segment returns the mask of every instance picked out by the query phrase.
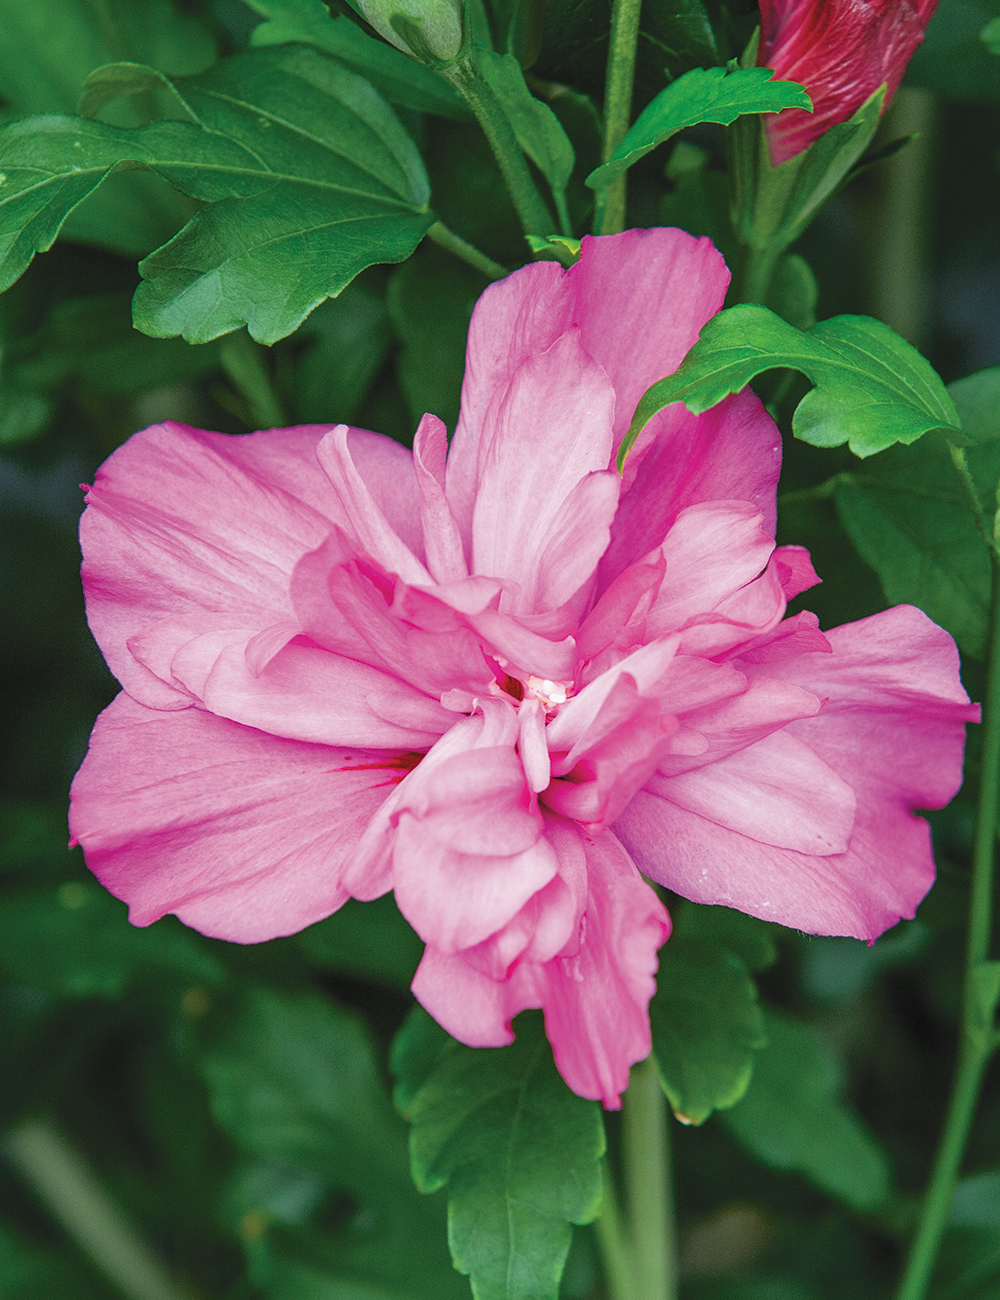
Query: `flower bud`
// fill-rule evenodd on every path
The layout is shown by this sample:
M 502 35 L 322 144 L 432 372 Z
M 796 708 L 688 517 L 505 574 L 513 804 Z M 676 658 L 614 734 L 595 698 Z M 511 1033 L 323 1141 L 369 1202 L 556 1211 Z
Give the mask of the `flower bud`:
M 463 6 L 459 0 L 355 0 L 356 7 L 366 20 L 387 40 L 408 55 L 431 65 L 452 63 L 460 52 L 463 41 Z
M 832 126 L 847 121 L 883 83 L 887 88 L 882 110 L 888 105 L 936 7 L 937 0 L 759 0 L 761 27 L 757 64 L 774 70 L 775 78 L 795 80 L 804 86 L 813 101 L 813 113 L 791 108 L 765 119 L 771 160 L 775 167 L 802 152 Z

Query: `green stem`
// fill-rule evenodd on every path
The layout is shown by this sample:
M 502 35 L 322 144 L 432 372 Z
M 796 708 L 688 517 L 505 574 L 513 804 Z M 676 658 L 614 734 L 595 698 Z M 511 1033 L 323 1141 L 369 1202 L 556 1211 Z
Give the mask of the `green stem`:
M 507 276 L 509 271 L 446 227 L 442 222 L 436 221 L 426 233 L 429 239 L 478 270 L 489 280 L 498 280 Z
M 740 297 L 741 302 L 765 304 L 777 262 L 782 254 L 782 249 L 760 248 L 749 246 L 746 251 L 746 259 L 743 282 L 743 291 Z
M 948 448 L 952 462 L 964 490 L 969 507 L 981 538 L 991 553 L 995 551 L 995 540 L 988 524 L 980 501 L 979 494 L 971 473 L 964 448 L 956 446 L 949 442 Z
M 635 1300 L 631 1253 L 621 1216 L 616 1189 L 607 1159 L 602 1164 L 603 1193 L 601 1214 L 594 1224 L 598 1247 L 603 1267 L 609 1300 Z
M 623 1099 L 622 1127 L 623 1155 L 631 1230 L 635 1300 L 675 1300 L 677 1294 L 676 1275 L 676 1249 L 669 1167 L 669 1143 L 666 1102 L 652 1057 L 633 1068 L 629 1087 Z
M 985 1068 L 998 1040 L 993 1024 L 983 1024 L 982 996 L 977 979 L 981 965 L 988 959 L 990 949 L 994 861 L 1000 799 L 1000 557 L 992 550 L 991 644 L 983 725 L 980 786 L 972 867 L 972 883 L 960 1053 L 951 1100 L 935 1165 L 896 1300 L 924 1300 L 948 1215 Z
M 526 235 L 548 236 L 555 230 L 554 221 L 533 180 L 523 153 L 505 113 L 490 87 L 479 73 L 470 59 L 466 58 L 441 72 L 469 104 L 486 136 L 496 159 Z
M 83 1161 L 50 1125 L 32 1120 L 7 1133 L 3 1141 L 3 1151 L 45 1203 L 59 1223 L 128 1300 L 187 1300 L 187 1294 L 176 1287 L 159 1261 L 114 1203 Z
M 221 345 L 220 357 L 223 370 L 249 406 L 253 426 L 261 429 L 283 427 L 288 423 L 280 401 L 273 388 L 266 364 L 264 349 L 253 340 L 244 329 L 227 335 Z
M 614 0 L 612 13 L 604 108 L 605 123 L 602 161 L 609 161 L 630 127 L 635 66 L 640 20 L 641 0 Z M 624 231 L 626 210 L 626 176 L 622 175 L 598 195 L 594 229 L 596 234 L 612 234 Z

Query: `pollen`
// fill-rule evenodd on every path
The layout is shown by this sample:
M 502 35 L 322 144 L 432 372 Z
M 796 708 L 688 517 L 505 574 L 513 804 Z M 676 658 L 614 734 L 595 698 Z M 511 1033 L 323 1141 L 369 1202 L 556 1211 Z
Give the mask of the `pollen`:
M 555 681 L 532 676 L 528 676 L 525 694 L 526 698 L 536 698 L 540 700 L 547 710 L 554 710 L 566 702 L 573 692 L 573 682 Z

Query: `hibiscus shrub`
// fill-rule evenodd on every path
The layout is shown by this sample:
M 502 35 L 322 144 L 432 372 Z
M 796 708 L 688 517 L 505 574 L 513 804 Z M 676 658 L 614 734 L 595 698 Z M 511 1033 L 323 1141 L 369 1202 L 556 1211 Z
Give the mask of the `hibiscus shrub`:
M 1000 1285 L 1000 1097 L 987 1068 L 999 1038 L 990 886 L 1000 784 L 999 356 L 995 335 L 1000 73 L 988 7 L 903 0 L 653 5 L 480 0 L 108 0 L 0 0 L 0 426 L 8 700 L 1 821 L 0 1298 L 278 1300 L 842 1300 L 986 1300 Z M 938 1149 L 959 1046 L 950 1140 Z

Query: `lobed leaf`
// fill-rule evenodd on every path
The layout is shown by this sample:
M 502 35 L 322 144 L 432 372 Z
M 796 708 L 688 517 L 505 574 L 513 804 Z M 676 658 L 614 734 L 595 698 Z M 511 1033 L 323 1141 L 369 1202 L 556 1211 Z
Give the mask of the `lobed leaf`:
M 434 219 L 427 209 L 429 186 L 419 153 L 391 110 L 368 82 L 320 53 L 299 45 L 244 53 L 215 65 L 208 73 L 172 83 L 176 101 L 190 120 L 157 122 L 131 130 L 65 116 L 30 119 L 0 133 L 0 286 L 5 287 L 21 274 L 35 253 L 51 246 L 68 214 L 116 168 L 141 166 L 152 170 L 189 196 L 207 203 L 173 239 L 145 260 L 134 306 L 135 325 L 157 338 L 180 334 L 190 342 L 206 342 L 245 324 L 258 341 L 269 343 L 293 331 L 319 302 L 340 292 L 361 270 L 375 262 L 401 261 L 413 251 Z M 136 84 L 133 68 L 122 72 L 118 82 L 104 69 L 99 84 Z
M 18 0 L 0 0 L 0 83 L 3 101 L 0 122 L 47 113 L 75 113 L 82 83 L 94 69 L 128 55 L 173 75 L 187 75 L 205 70 L 216 58 L 215 41 L 206 23 L 192 13 L 183 13 L 169 0 L 103 0 L 99 7 L 90 0 L 48 0 L 43 4 L 25 4 Z M 64 231 L 65 238 L 106 247 L 131 256 L 142 256 L 173 235 L 191 213 L 183 198 L 150 173 L 116 173 L 71 213 Z M 142 119 L 127 110 L 115 124 L 132 126 Z
M 808 1024 L 769 1010 L 764 1021 L 767 1044 L 758 1054 L 752 1082 L 744 1098 L 720 1116 L 722 1123 L 738 1141 L 768 1166 L 800 1172 L 825 1191 L 859 1210 L 873 1210 L 884 1204 L 890 1194 L 891 1174 L 885 1153 L 855 1115 L 840 1101 L 836 1064 Z
M 858 471 L 837 478 L 834 498 L 840 520 L 860 555 L 877 573 L 890 603 L 914 603 L 953 635 L 964 653 L 981 660 L 986 656 L 992 564 L 943 436 L 932 433 L 910 448 L 891 448 Z M 950 385 L 948 391 L 956 406 L 963 432 L 973 441 L 965 456 L 986 517 L 992 517 L 1000 471 L 1000 367 L 994 367 Z
M 469 1275 L 478 1300 L 555 1300 L 571 1240 L 571 1225 L 590 1222 L 599 1212 L 601 1193 L 600 1161 L 606 1145 L 598 1104 L 575 1096 L 558 1075 L 539 1015 L 519 1016 L 516 1041 L 508 1048 L 476 1050 L 445 1042 L 421 1025 L 426 1015 L 420 1011 L 397 1042 L 392 1061 L 401 1083 L 396 1098 L 412 1127 L 410 1143 L 412 1173 L 419 1189 L 429 1192 L 447 1185 L 449 1202 L 449 1241 L 456 1268 Z
M 961 423 L 953 401 L 933 368 L 912 346 L 879 321 L 862 316 L 837 316 L 800 331 L 763 306 L 743 304 L 721 312 L 710 320 L 676 372 L 651 386 L 641 399 L 619 453 L 619 468 L 644 425 L 655 413 L 678 400 L 699 415 L 767 370 L 784 367 L 803 372 L 815 386 L 801 401 L 792 419 L 794 436 L 815 446 L 832 447 L 847 443 L 858 457 L 867 457 L 898 442 L 910 443 L 935 428 L 957 435 Z
M 405 1173 L 405 1148 L 399 1140 L 398 1124 L 381 1085 L 369 1036 L 360 1021 L 315 994 L 251 988 L 219 1039 L 201 1057 L 200 1070 L 209 1088 L 213 1116 L 243 1151 L 258 1158 L 280 1162 L 315 1173 L 333 1184 L 363 1195 L 377 1189 L 380 1180 Z
M 609 160 L 593 171 L 584 183 L 596 190 L 604 189 L 647 153 L 682 130 L 705 121 L 727 125 L 743 114 L 780 111 L 791 106 L 811 110 L 812 102 L 803 87 L 792 81 L 774 81 L 771 70 L 762 68 L 732 69 L 715 67 L 706 69 L 692 69 L 667 86 L 641 113 Z
M 409 1176 L 405 1132 L 387 1097 L 374 1047 L 366 1028 L 358 1018 L 317 994 L 257 987 L 244 994 L 235 1007 L 223 1007 L 221 1033 L 200 1055 L 198 1066 L 208 1088 L 212 1114 L 239 1150 L 263 1167 L 284 1172 L 313 1205 L 320 1199 L 306 1174 L 320 1178 L 325 1188 L 348 1194 L 358 1210 L 339 1231 L 269 1232 L 258 1271 L 269 1294 L 299 1295 L 295 1288 L 308 1277 L 317 1294 L 450 1300 L 466 1289 L 450 1266 L 444 1246 L 443 1204 L 417 1196 Z M 262 1179 L 254 1178 L 256 1204 L 247 1200 L 247 1187 L 240 1188 L 241 1210 L 274 1216 L 273 1179 Z M 309 1206 L 288 1207 L 287 1200 L 279 1219 L 297 1223 L 307 1216 Z M 274 1280 L 290 1274 L 286 1284 Z
M 756 1051 L 764 1045 L 763 1020 L 755 986 L 743 961 L 734 953 L 709 941 L 674 936 L 661 952 L 656 993 L 649 1006 L 654 1056 L 664 1090 L 677 1118 L 686 1123 L 701 1124 L 714 1110 L 732 1106 L 742 1097 L 750 1083 Z
M 778 955 L 771 925 L 740 911 L 720 905 L 699 905 L 686 900 L 674 920 L 673 939 L 706 941 L 737 955 L 750 971 L 763 970 L 774 964 Z

